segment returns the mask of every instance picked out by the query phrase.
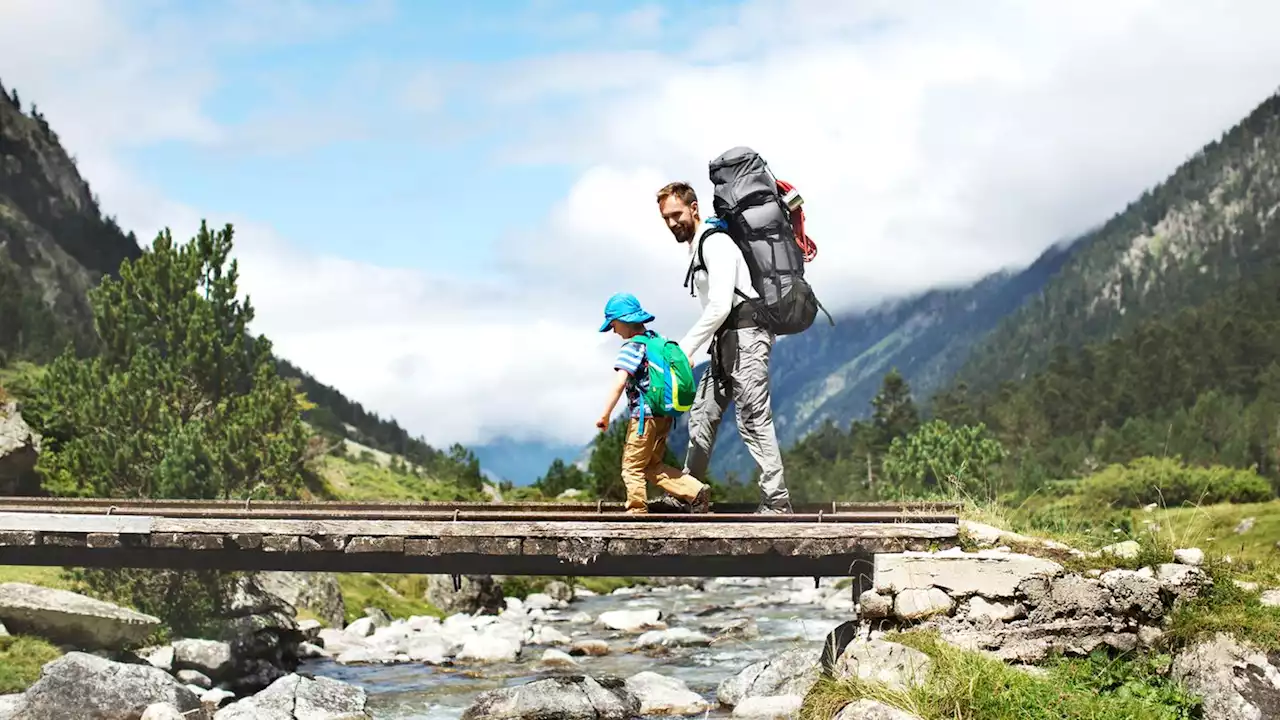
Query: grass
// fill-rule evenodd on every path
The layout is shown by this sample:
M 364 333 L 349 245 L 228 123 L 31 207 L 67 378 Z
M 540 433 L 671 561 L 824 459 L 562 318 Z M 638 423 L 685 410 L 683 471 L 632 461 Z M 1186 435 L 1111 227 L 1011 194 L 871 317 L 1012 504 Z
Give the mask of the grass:
M 363 462 L 327 455 L 320 462 L 320 474 L 335 498 L 340 500 L 361 501 L 484 500 L 481 493 L 459 489 L 455 484 L 395 471 L 374 462 Z
M 39 678 L 42 666 L 60 657 L 62 653 L 53 645 L 45 640 L 26 636 L 0 636 L 0 695 L 23 692 Z
M 0 565 L 0 583 L 17 582 L 64 590 L 74 590 L 70 581 L 62 575 L 62 568 L 41 566 L 6 566 Z
M 1047 665 L 1043 676 L 1020 670 L 994 658 L 949 646 L 932 633 L 908 632 L 886 638 L 925 652 L 933 661 L 932 669 L 923 685 L 903 692 L 870 681 L 820 679 L 806 698 L 801 713 L 802 720 L 828 720 L 847 704 L 866 697 L 917 715 L 925 720 L 1061 720 L 1068 717 L 1090 720 L 1180 720 L 1197 717 L 1198 701 L 1162 674 L 1169 661 L 1166 656 L 1137 656 L 1119 661 L 1100 652 L 1083 659 L 1060 659 Z
M 364 616 L 366 607 L 376 607 L 385 611 L 394 618 L 407 618 L 413 616 L 427 616 L 444 617 L 444 613 L 424 599 L 427 587 L 427 577 L 421 575 L 358 573 L 338 573 L 337 577 L 345 602 L 347 623 Z

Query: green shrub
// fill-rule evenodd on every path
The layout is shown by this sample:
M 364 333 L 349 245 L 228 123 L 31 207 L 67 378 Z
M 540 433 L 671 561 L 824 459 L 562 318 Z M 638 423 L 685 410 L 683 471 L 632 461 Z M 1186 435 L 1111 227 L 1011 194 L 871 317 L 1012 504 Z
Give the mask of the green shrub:
M 1087 501 L 1109 506 L 1135 508 L 1154 503 L 1168 507 L 1211 504 L 1264 502 L 1275 497 L 1270 483 L 1253 471 L 1220 466 L 1198 467 L 1184 465 L 1180 459 L 1143 457 L 1124 465 L 1112 465 L 1082 481 L 1078 490 Z

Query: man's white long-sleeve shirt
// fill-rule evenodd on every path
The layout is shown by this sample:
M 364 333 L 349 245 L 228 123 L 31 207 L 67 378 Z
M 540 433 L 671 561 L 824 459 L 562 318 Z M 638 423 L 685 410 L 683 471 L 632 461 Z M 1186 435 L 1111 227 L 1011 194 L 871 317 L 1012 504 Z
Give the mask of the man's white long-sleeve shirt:
M 718 230 L 707 234 L 702 243 L 702 254 L 705 267 L 696 271 L 692 279 L 693 288 L 702 305 L 702 314 L 680 342 L 681 348 L 692 361 L 696 353 L 702 350 L 725 320 L 732 308 L 744 300 L 734 290 L 736 289 L 750 298 L 758 298 L 757 293 L 751 283 L 750 272 L 742 252 L 727 233 Z M 704 219 L 699 225 L 690 244 L 690 261 L 695 263 L 698 250 L 698 238 L 711 227 Z

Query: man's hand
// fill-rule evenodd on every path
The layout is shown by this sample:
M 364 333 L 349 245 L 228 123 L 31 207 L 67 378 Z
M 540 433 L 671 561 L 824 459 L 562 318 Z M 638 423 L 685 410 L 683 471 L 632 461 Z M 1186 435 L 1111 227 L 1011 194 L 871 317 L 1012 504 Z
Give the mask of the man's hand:
M 596 423 L 596 428 L 602 432 L 608 429 L 610 416 L 606 414 L 601 416 Z

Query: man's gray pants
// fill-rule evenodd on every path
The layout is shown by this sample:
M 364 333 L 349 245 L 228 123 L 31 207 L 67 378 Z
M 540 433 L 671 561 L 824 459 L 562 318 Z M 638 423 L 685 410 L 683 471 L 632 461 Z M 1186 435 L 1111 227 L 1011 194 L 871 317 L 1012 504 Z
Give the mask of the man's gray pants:
M 728 330 L 719 335 L 713 346 L 712 367 L 705 371 L 698 386 L 688 423 L 689 439 L 684 470 L 700 480 L 705 480 L 712 450 L 722 416 L 731 400 L 736 406 L 738 431 L 748 450 L 761 471 L 759 481 L 762 504 L 776 508 L 787 507 L 790 499 L 783 475 L 783 464 L 772 417 L 769 375 L 769 361 L 775 336 L 763 328 L 750 327 Z M 718 362 L 720 373 L 712 372 Z

